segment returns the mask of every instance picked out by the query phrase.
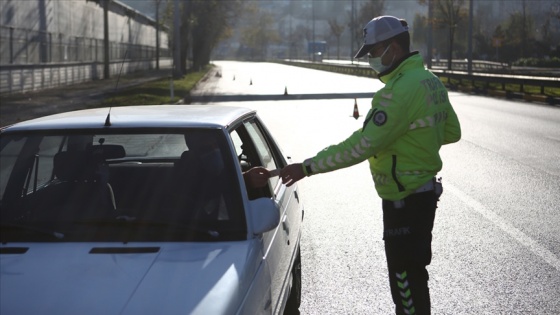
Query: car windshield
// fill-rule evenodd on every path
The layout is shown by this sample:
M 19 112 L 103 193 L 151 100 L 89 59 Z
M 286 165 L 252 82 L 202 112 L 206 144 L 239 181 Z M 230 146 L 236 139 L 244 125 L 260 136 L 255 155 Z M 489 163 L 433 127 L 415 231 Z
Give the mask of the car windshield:
M 166 130 L 148 131 L 129 130 L 92 132 L 88 131 L 63 131 L 15 133 L 5 133 L 0 136 L 0 220 L 1 242 L 79 241 L 110 241 L 120 242 L 143 241 L 214 241 L 246 239 L 247 228 L 242 203 L 235 157 L 231 151 L 225 133 L 216 129 L 184 129 L 178 132 Z

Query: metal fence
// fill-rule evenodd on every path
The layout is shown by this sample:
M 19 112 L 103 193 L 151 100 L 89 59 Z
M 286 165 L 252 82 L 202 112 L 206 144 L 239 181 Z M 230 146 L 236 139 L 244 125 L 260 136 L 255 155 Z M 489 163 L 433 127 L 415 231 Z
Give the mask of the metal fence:
M 495 95 L 493 92 L 498 91 L 498 94 L 510 98 L 522 98 L 531 101 L 537 100 L 541 102 L 552 104 L 560 104 L 560 80 L 557 74 L 557 69 L 546 70 L 555 76 L 549 77 L 520 75 L 491 73 L 477 72 L 470 74 L 463 71 L 432 70 L 439 78 L 445 78 L 446 85 L 453 89 L 458 89 L 477 93 Z M 369 67 L 364 64 L 357 64 L 353 65 L 343 64 L 314 63 L 305 61 L 292 61 L 284 60 L 279 62 L 284 64 L 352 75 L 371 77 L 376 77 Z M 486 69 L 488 65 L 483 65 L 482 68 Z M 474 70 L 479 67 L 473 67 Z M 541 73 L 545 72 L 541 69 Z
M 103 39 L 73 36 L 69 36 L 65 34 L 31 30 L 6 26 L 0 26 L 0 65 L 18 65 L 75 62 L 102 62 L 104 59 Z M 109 60 L 119 60 L 123 59 L 132 60 L 147 60 L 156 58 L 156 47 L 135 44 L 124 42 L 109 42 Z M 170 57 L 170 51 L 166 48 L 160 48 L 159 57 Z

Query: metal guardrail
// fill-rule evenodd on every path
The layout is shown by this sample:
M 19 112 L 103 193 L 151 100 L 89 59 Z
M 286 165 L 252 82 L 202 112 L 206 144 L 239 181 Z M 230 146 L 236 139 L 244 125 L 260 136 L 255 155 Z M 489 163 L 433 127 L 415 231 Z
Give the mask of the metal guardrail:
M 499 72 L 508 71 L 510 68 L 509 64 L 500 62 L 496 62 L 480 60 L 474 61 L 471 64 L 473 70 L 477 71 L 486 72 Z M 454 59 L 452 62 L 452 70 L 461 70 L 468 71 L 468 60 L 458 60 Z M 447 69 L 448 65 L 448 60 L 432 60 L 432 69 Z
M 455 90 L 493 96 L 500 96 L 508 98 L 518 98 L 533 102 L 544 102 L 552 105 L 556 104 L 560 104 L 560 80 L 559 76 L 553 77 L 532 76 L 526 75 L 499 74 L 483 72 L 477 72 L 472 74 L 462 71 L 451 71 L 447 70 L 431 69 L 451 90 Z M 285 64 L 345 74 L 376 78 L 369 67 L 363 63 L 346 64 L 336 63 L 315 63 L 303 61 L 291 61 L 285 60 L 280 62 Z M 481 66 L 489 69 L 488 65 L 478 65 L 472 69 L 477 69 Z
M 554 77 L 552 78 L 560 77 L 560 68 L 524 67 L 526 66 L 512 66 L 507 63 L 478 60 L 473 60 L 471 64 L 473 71 L 477 73 L 503 74 L 516 75 L 527 75 L 539 77 Z M 441 61 L 432 60 L 432 70 L 462 71 L 468 71 L 468 60 L 452 60 L 452 69 L 449 70 L 447 61 Z
M 552 104 L 560 104 L 560 79 L 558 78 L 517 75 L 486 74 L 480 73 L 469 75 L 468 73 L 456 71 L 450 71 L 432 70 L 432 72 L 442 79 L 451 90 L 460 90 L 466 92 L 473 92 L 479 94 L 487 94 L 493 96 L 503 96 L 507 98 L 521 98 L 530 101 L 537 101 Z

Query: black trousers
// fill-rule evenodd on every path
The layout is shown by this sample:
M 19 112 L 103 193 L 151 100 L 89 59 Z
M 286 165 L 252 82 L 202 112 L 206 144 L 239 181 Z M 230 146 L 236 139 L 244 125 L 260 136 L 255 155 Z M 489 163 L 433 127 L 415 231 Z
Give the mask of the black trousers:
M 430 264 L 432 256 L 431 244 L 433 227 L 438 198 L 433 190 L 411 195 L 404 199 L 404 206 L 400 207 L 391 201 L 383 200 L 384 239 L 390 286 L 392 297 L 395 304 L 396 314 L 412 314 L 421 315 L 430 314 L 430 298 L 428 284 L 429 275 L 425 267 Z

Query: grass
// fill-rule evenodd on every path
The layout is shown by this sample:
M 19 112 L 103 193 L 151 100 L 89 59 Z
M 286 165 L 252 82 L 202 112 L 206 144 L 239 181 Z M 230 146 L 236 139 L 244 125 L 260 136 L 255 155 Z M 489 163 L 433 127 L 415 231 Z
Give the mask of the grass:
M 102 106 L 111 106 L 115 107 L 120 106 L 143 105 L 152 105 L 171 104 L 176 103 L 183 99 L 208 72 L 213 67 L 209 65 L 196 72 L 190 72 L 181 78 L 173 80 L 173 86 L 174 96 L 172 99 L 170 91 L 171 87 L 171 82 L 169 78 L 159 80 L 128 88 L 117 92 L 107 98 L 103 101 Z

